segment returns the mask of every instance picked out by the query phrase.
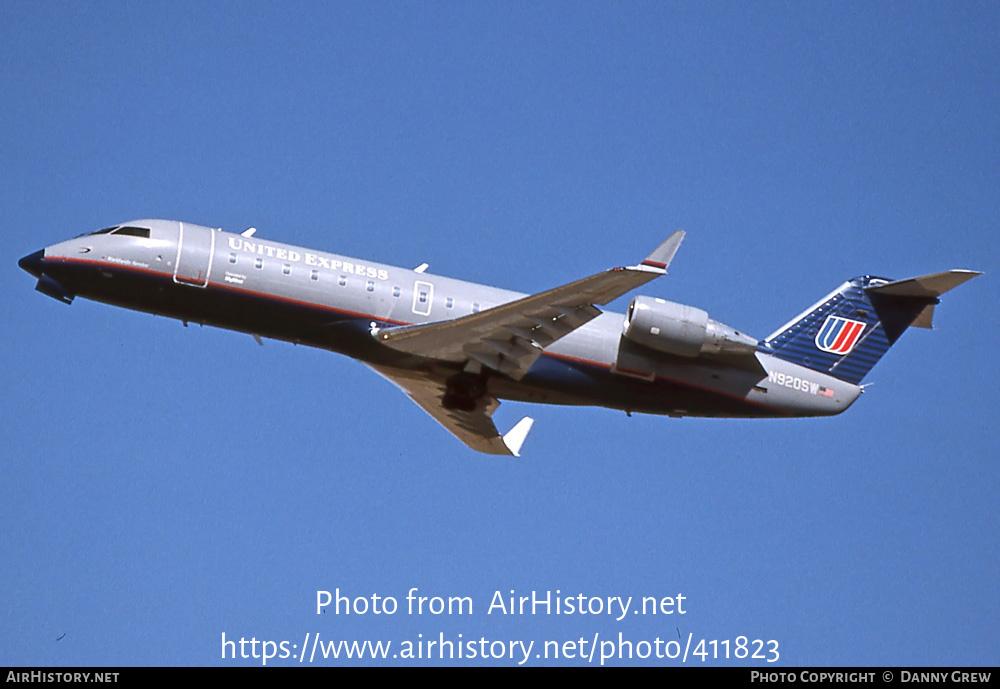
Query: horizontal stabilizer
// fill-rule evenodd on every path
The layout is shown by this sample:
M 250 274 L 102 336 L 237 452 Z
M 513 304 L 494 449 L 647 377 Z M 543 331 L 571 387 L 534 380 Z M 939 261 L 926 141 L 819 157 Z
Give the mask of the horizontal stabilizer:
M 876 306 L 882 301 L 894 301 L 903 309 L 906 302 L 922 307 L 909 325 L 913 327 L 928 329 L 932 328 L 934 310 L 940 295 L 981 274 L 976 271 L 956 269 L 917 277 L 868 286 L 866 290 Z M 887 331 L 891 331 L 891 325 L 886 323 Z
M 894 281 L 867 287 L 865 291 L 894 296 L 926 298 L 931 297 L 937 297 L 982 273 L 976 271 L 956 269 L 907 279 Z

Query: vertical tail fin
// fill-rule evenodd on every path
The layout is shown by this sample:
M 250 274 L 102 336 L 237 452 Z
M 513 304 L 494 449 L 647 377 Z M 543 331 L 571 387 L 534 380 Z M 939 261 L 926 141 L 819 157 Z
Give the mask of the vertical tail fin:
M 868 276 L 857 277 L 845 283 L 770 336 L 761 344 L 759 350 L 785 360 L 825 373 L 857 385 L 909 326 L 930 327 L 933 310 L 941 294 L 980 274 L 974 271 L 953 270 L 909 279 L 896 281 Z

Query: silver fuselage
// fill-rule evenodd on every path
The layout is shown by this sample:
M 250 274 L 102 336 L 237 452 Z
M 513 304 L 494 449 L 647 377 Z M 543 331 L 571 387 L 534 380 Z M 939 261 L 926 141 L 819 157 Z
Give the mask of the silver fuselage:
M 37 255 L 37 271 L 68 294 L 177 319 L 330 350 L 385 368 L 423 371 L 429 376 L 447 376 L 455 370 L 451 364 L 402 353 L 379 343 L 371 334 L 379 328 L 451 320 L 518 299 L 521 293 L 176 221 L 144 220 L 133 223 L 150 229 L 150 238 L 102 234 L 85 235 L 47 247 Z M 489 377 L 489 393 L 498 398 L 545 403 L 605 406 L 626 411 L 679 416 L 765 417 L 833 415 L 842 412 L 857 399 L 861 387 L 757 351 L 754 355 L 759 366 L 732 363 L 725 358 L 670 356 L 622 338 L 624 314 L 606 312 L 547 347 L 520 381 L 496 373 Z

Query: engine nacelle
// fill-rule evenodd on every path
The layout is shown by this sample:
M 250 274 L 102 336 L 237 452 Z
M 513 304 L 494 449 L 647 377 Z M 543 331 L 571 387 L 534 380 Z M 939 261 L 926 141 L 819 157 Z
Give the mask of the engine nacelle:
M 696 357 L 704 354 L 737 353 L 752 353 L 758 345 L 757 340 L 708 317 L 707 312 L 697 308 L 656 298 L 638 296 L 631 301 L 624 323 L 624 336 L 629 340 L 661 352 L 686 357 Z

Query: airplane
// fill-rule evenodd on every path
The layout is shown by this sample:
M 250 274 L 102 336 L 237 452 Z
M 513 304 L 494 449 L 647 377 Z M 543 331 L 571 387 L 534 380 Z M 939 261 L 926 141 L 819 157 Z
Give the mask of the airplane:
M 239 234 L 171 220 L 136 220 L 77 236 L 22 257 L 18 265 L 37 279 L 36 290 L 68 305 L 77 296 L 157 315 L 251 334 L 259 345 L 265 337 L 324 349 L 356 358 L 403 390 L 416 404 L 469 448 L 485 454 L 518 456 L 534 420 L 526 416 L 504 435 L 499 433 L 491 418 L 502 399 L 547 404 L 600 406 L 623 411 L 672 416 L 760 418 L 828 416 L 843 412 L 863 393 L 862 378 L 909 326 L 929 328 L 939 296 L 981 273 L 969 270 L 951 270 L 898 281 L 866 275 L 848 280 L 762 341 L 713 319 L 704 310 L 654 297 L 635 296 L 624 315 L 597 308 L 665 274 L 685 234 L 677 230 L 637 265 L 613 268 L 533 296 L 429 274 L 426 263 L 411 270 L 257 238 L 253 227 Z

